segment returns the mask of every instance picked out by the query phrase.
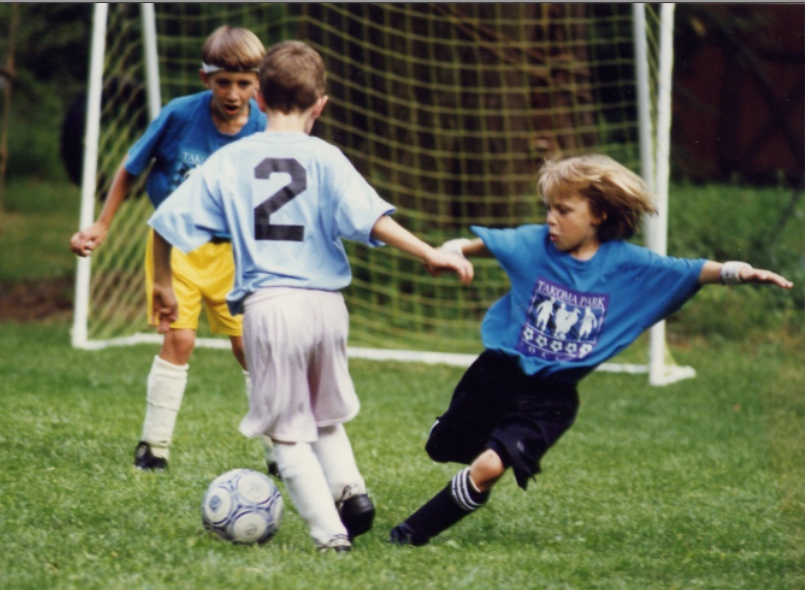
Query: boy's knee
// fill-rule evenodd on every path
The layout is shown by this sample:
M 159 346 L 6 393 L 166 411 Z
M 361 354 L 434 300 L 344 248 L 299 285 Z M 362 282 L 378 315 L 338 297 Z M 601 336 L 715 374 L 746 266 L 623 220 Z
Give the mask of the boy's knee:
M 162 359 L 177 365 L 183 365 L 188 363 L 192 355 L 196 340 L 196 334 L 195 330 L 189 329 L 171 329 L 165 335 L 161 351 L 159 355 Z
M 428 435 L 428 439 L 425 446 L 425 451 L 432 460 L 438 462 L 443 462 L 446 460 L 442 458 L 443 452 L 443 448 L 438 441 L 438 437 L 433 435 L 438 434 L 439 421 L 438 417 L 431 427 Z
M 456 462 L 469 462 L 468 458 L 463 460 L 461 456 L 467 454 L 460 452 L 461 442 L 452 428 L 446 431 L 439 417 L 431 426 L 425 447 L 425 451 L 432 460 L 439 463 Z
M 505 471 L 506 467 L 503 461 L 497 453 L 491 449 L 487 449 L 476 458 L 470 466 L 470 476 L 473 482 L 481 492 L 487 491 L 501 478 Z
M 445 451 L 444 446 L 434 443 L 431 438 L 426 444 L 425 448 L 426 452 L 431 460 L 435 462 L 443 463 L 449 461 L 449 455 Z

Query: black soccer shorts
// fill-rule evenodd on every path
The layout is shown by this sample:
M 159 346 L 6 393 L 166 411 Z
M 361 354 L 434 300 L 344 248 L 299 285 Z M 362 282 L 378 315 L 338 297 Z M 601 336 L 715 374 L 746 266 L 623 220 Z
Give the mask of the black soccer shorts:
M 455 389 L 448 409 L 433 425 L 425 448 L 429 456 L 436 462 L 453 462 L 469 464 L 486 449 L 492 449 L 499 455 L 506 466 L 512 466 L 518 486 L 525 490 L 528 482 L 540 472 L 540 459 L 573 424 L 579 407 L 579 399 L 576 386 L 526 374 L 519 368 L 517 358 L 497 351 L 484 351 L 468 369 Z

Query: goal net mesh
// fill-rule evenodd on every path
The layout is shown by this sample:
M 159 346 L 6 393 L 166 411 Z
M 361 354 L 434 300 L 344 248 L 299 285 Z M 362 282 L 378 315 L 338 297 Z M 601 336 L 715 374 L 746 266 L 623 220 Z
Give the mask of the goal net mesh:
M 459 4 L 298 4 L 158 3 L 154 4 L 161 103 L 203 89 L 198 75 L 201 47 L 207 35 L 222 24 L 248 27 L 268 46 L 284 39 L 306 40 L 322 54 L 327 65 L 329 104 L 312 133 L 339 146 L 379 193 L 398 208 L 394 219 L 434 246 L 454 237 L 471 237 L 469 226 L 503 227 L 544 221 L 535 187 L 536 172 L 543 158 L 594 151 L 609 154 L 637 172 L 640 164 L 632 11 L 630 4 L 517 3 Z M 480 352 L 479 324 L 486 309 L 508 289 L 508 279 L 493 260 L 477 260 L 474 283 L 464 288 L 454 276 L 431 277 L 417 261 L 390 248 L 372 249 L 346 242 L 353 271 L 352 285 L 344 291 L 351 317 L 350 344 L 357 347 L 471 353 Z M 152 210 L 141 181 L 118 212 L 105 243 L 92 256 L 87 334 L 91 342 L 109 342 L 139 333 L 155 333 L 147 324 L 143 272 L 147 219 Z M 97 170 L 96 215 L 120 161 L 148 124 L 142 20 L 138 4 L 111 4 L 108 13 Z M 656 13 L 647 5 L 649 65 L 656 72 Z M 203 318 L 199 336 L 208 330 Z

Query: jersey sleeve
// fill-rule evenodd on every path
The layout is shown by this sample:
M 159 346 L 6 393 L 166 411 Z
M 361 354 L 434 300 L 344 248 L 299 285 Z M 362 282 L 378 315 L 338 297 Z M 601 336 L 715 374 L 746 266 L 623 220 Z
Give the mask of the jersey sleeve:
M 507 273 L 530 273 L 533 266 L 544 253 L 544 245 L 547 228 L 543 225 L 528 224 L 512 228 L 489 228 L 478 226 L 471 226 L 470 230 L 477 235 Z
M 198 169 L 165 200 L 152 215 L 147 223 L 175 247 L 187 253 L 207 242 L 216 235 L 229 234 L 229 229 L 220 198 L 220 192 L 215 185 L 215 175 L 208 173 L 210 168 L 206 166 Z
M 522 246 L 521 238 L 519 228 L 492 229 L 474 225 L 469 228 L 482 240 L 489 251 L 498 259 L 505 258 L 518 252 Z
M 160 144 L 164 139 L 166 131 L 172 123 L 172 118 L 174 117 L 172 105 L 170 103 L 160 110 L 159 114 L 149 125 L 144 133 L 131 147 L 128 152 L 128 157 L 125 165 L 127 172 L 135 176 L 139 176 L 147 167 L 151 161 L 156 155 Z
M 335 230 L 339 236 L 349 240 L 360 242 L 370 246 L 381 246 L 383 243 L 371 237 L 372 229 L 380 217 L 392 214 L 396 211 L 395 207 L 380 197 L 374 188 L 370 185 L 341 152 L 337 151 L 333 156 L 330 166 L 335 204 Z
M 646 319 L 646 328 L 664 319 L 681 308 L 684 304 L 698 292 L 701 287 L 699 277 L 706 260 L 679 258 L 660 255 L 646 248 L 628 244 L 624 244 L 630 254 L 628 263 L 623 270 L 627 277 L 634 276 L 633 283 L 643 294 L 640 304 Z

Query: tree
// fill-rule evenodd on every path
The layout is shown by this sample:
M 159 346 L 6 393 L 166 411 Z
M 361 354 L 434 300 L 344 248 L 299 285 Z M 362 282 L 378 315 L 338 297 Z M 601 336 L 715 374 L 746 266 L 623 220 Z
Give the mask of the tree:
M 13 83 L 15 76 L 15 54 L 16 32 L 18 24 L 18 5 L 14 3 L 10 5 L 10 10 L 8 43 L 6 49 L 6 65 L 0 65 L 0 87 L 3 93 L 3 101 L 2 122 L 0 126 L 0 214 L 4 211 L 5 191 L 5 183 L 8 159 L 8 128 L 11 112 L 11 103 Z

